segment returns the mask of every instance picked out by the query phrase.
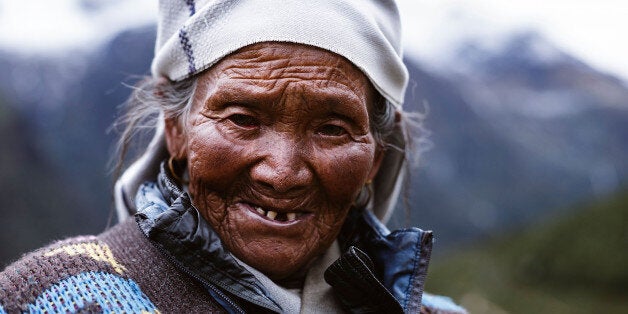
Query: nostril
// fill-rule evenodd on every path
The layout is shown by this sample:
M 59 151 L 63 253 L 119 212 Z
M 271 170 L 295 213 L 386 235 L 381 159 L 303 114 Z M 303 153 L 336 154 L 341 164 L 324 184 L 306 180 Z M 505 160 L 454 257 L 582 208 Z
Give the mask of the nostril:
M 293 173 L 290 174 L 274 172 L 273 174 L 267 173 L 263 175 L 259 173 L 253 173 L 252 176 L 253 182 L 261 189 L 268 191 L 268 193 L 292 193 L 299 192 L 307 188 L 310 184 L 301 178 Z
M 276 177 L 273 179 L 263 180 L 256 180 L 256 181 L 260 188 L 267 190 L 271 193 L 285 193 L 299 191 L 304 187 L 288 177 L 282 177 L 280 178 Z

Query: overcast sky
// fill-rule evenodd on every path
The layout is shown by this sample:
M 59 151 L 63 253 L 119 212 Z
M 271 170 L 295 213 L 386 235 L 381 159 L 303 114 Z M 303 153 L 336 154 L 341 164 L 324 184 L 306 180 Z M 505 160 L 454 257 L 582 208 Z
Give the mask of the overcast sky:
M 624 0 L 398 0 L 405 28 L 404 32 L 407 53 L 419 56 L 426 61 L 443 54 L 455 43 L 464 38 L 475 37 L 497 41 L 514 31 L 527 29 L 537 31 L 561 49 L 604 71 L 619 75 L 628 81 L 628 1 Z
M 628 81 L 628 1 L 622 0 L 399 0 L 404 27 L 404 37 L 407 54 L 426 62 L 439 58 L 461 40 L 468 38 L 478 38 L 486 42 L 496 42 L 515 31 L 525 29 L 536 30 L 561 48 L 597 68 L 621 76 Z M 130 26 L 149 24 L 155 20 L 157 0 L 84 0 L 84 2 L 99 5 L 100 9 L 84 13 L 78 0 L 0 0 L 0 47 L 40 53 L 53 53 L 72 47 L 86 47 L 96 45 L 120 30 Z

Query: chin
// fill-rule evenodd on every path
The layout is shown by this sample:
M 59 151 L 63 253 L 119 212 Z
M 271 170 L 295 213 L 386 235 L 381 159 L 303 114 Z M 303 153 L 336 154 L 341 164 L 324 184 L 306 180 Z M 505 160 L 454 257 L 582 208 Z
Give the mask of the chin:
M 344 219 L 335 219 L 333 224 L 323 224 L 324 220 L 315 214 L 305 215 L 295 221 L 288 222 L 280 221 L 272 221 L 264 218 L 255 212 L 237 207 L 229 211 L 225 223 L 216 228 L 227 249 L 238 258 L 250 266 L 260 271 L 273 280 L 282 280 L 301 276 L 314 260 L 325 252 L 333 242 L 337 235 Z

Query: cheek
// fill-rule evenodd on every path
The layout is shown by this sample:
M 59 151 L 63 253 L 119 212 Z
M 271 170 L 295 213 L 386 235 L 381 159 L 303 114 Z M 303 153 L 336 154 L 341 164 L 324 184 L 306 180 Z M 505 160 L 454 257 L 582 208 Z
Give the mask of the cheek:
M 374 150 L 370 149 L 369 145 L 357 145 L 348 150 L 346 149 L 329 150 L 315 154 L 315 162 L 320 182 L 327 200 L 326 212 L 322 213 L 317 227 L 318 231 L 318 238 L 330 244 L 338 233 L 351 206 L 357 197 L 367 178 L 373 162 Z
M 341 148 L 329 150 L 322 150 L 312 155 L 312 163 L 316 171 L 325 199 L 326 206 L 322 206 L 318 219 L 311 235 L 305 238 L 304 244 L 309 247 L 316 248 L 316 254 L 321 254 L 334 240 L 340 230 L 350 208 L 367 178 L 373 163 L 375 147 L 367 144 L 359 144 L 347 149 Z
M 247 165 L 245 147 L 235 145 L 215 130 L 209 122 L 200 127 L 191 129 L 188 134 L 188 168 L 190 180 L 189 191 L 194 204 L 205 218 L 212 222 L 215 228 L 223 223 L 227 213 L 227 203 L 236 193 L 237 185 L 235 184 Z
M 351 203 L 357 196 L 367 178 L 372 167 L 375 151 L 374 145 L 366 144 L 357 144 L 347 149 L 336 149 L 321 151 L 315 154 L 315 160 L 313 163 L 319 175 L 319 179 L 326 193 L 332 201 L 338 205 Z
M 243 158 L 245 148 L 234 144 L 223 137 L 213 127 L 208 127 L 198 131 L 194 130 L 189 134 L 188 147 L 188 167 L 191 182 L 203 181 L 214 189 L 221 190 L 229 186 L 232 181 L 238 176 L 247 161 Z

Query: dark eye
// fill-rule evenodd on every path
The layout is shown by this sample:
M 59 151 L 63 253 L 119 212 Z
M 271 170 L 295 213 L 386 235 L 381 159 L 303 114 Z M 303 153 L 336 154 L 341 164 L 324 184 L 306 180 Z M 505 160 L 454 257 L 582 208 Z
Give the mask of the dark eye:
M 327 124 L 322 126 L 318 129 L 318 133 L 322 135 L 329 136 L 341 136 L 347 133 L 345 129 L 342 127 L 335 125 L 331 124 Z
M 228 119 L 235 124 L 241 127 L 250 128 L 258 127 L 260 124 L 258 120 L 255 117 L 247 115 L 241 114 L 234 114 L 230 116 L 229 115 Z

